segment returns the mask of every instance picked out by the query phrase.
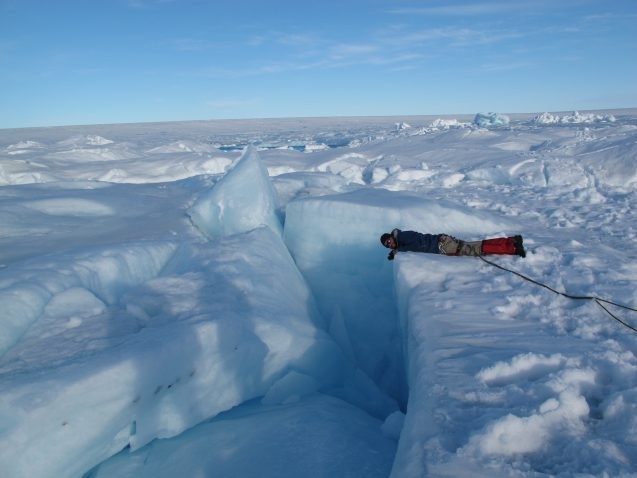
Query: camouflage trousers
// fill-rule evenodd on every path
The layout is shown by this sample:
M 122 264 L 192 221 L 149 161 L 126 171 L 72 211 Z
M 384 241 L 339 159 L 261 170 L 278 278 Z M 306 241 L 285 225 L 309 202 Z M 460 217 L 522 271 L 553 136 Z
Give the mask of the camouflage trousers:
M 441 234 L 439 239 L 438 246 L 441 254 L 460 256 L 477 256 L 482 254 L 482 241 L 467 242 L 457 239 L 452 236 Z

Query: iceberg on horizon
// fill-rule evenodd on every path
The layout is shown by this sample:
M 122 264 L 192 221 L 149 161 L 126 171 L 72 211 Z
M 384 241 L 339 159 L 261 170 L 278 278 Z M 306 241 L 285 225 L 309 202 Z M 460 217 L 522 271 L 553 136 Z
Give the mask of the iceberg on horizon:
M 477 113 L 474 119 L 474 124 L 481 127 L 496 126 L 505 126 L 509 124 L 510 120 L 508 116 L 492 112 L 487 113 Z

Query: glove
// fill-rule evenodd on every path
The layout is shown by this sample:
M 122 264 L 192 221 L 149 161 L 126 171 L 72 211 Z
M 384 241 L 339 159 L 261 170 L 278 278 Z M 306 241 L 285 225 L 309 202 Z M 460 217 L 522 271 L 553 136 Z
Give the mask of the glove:
M 394 255 L 395 257 L 396 252 L 397 251 L 393 250 L 388 254 L 387 259 L 391 261 L 392 260 L 394 260 Z

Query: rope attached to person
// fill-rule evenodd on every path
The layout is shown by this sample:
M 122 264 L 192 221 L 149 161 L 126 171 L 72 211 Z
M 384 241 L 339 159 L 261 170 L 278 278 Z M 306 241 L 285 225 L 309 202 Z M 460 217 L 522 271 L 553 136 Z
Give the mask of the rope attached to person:
M 590 300 L 595 302 L 607 313 L 614 319 L 626 327 L 637 333 L 637 328 L 625 322 L 609 311 L 602 303 L 609 304 L 632 311 L 637 312 L 637 309 L 594 296 L 576 296 L 558 291 L 545 284 L 541 283 L 518 272 L 504 267 L 486 259 L 482 256 L 477 256 L 483 261 L 497 268 L 514 274 L 525 280 L 541 287 L 543 287 L 551 291 L 556 294 L 575 300 Z

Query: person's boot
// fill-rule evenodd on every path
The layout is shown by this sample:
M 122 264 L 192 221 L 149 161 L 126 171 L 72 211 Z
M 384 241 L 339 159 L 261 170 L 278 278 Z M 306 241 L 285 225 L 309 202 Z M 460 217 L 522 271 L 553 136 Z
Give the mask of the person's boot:
M 521 235 L 517 235 L 513 237 L 515 252 L 515 254 L 521 257 L 526 257 L 526 252 L 523 245 L 523 239 Z

